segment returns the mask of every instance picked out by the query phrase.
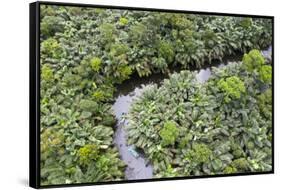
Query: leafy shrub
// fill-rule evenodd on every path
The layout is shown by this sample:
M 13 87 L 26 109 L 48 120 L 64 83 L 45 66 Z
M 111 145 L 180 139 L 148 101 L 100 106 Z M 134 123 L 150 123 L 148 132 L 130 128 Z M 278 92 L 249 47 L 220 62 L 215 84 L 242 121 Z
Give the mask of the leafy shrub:
M 78 150 L 79 162 L 82 165 L 89 165 L 92 161 L 97 159 L 99 155 L 99 148 L 95 145 L 91 144 L 93 145 L 86 145 L 81 148 Z
M 101 68 L 101 66 L 102 62 L 100 58 L 96 57 L 95 57 L 91 59 L 91 66 L 94 71 L 98 72 Z
M 41 46 L 42 50 L 41 48 L 42 53 L 46 54 L 49 58 L 60 59 L 62 57 L 63 51 L 62 47 L 61 46 L 56 39 L 52 38 L 48 38 L 48 39 L 44 41 L 41 44 Z
M 81 100 L 80 103 L 80 108 L 83 110 L 88 111 L 92 111 L 97 109 L 98 105 L 95 101 L 84 99 L 86 100 Z
M 63 32 L 64 30 L 64 21 L 65 21 L 62 17 L 56 16 L 45 16 L 40 23 L 40 30 L 41 34 L 42 34 L 47 37 L 55 35 L 55 33 Z M 54 14 L 56 13 L 51 13 Z
M 260 111 L 265 117 L 270 119 L 272 115 L 272 89 L 270 88 L 268 89 L 264 92 L 258 96 L 258 103 Z
M 121 17 L 119 20 L 120 25 L 124 26 L 128 24 L 128 19 L 124 17 Z
M 237 169 L 237 171 L 247 171 L 249 169 L 249 165 L 248 161 L 244 158 L 240 158 L 235 160 L 231 163 L 231 165 L 232 167 Z
M 230 174 L 237 173 L 237 169 L 236 168 L 231 166 L 227 166 L 224 170 L 223 173 L 228 174 Z
M 104 45 L 112 43 L 115 41 L 116 29 L 114 25 L 110 23 L 104 23 L 106 24 L 102 24 L 99 28 L 101 36 L 101 40 Z
M 92 95 L 95 101 L 99 102 L 100 101 L 104 101 L 106 99 L 105 94 L 102 90 L 97 90 L 92 94 L 94 95 Z
M 180 139 L 179 149 L 180 148 L 184 148 L 189 144 L 192 139 L 193 136 L 190 134 L 186 134 L 185 136 Z
M 44 130 L 41 135 L 41 146 L 40 144 L 41 150 L 41 158 L 44 159 L 45 159 L 50 156 L 60 156 L 64 154 L 64 145 L 65 139 L 61 131 L 57 131 L 53 128 L 48 128 Z
M 109 114 L 107 116 L 106 114 L 102 120 L 101 124 L 107 126 L 114 126 L 116 124 L 116 120 L 115 117 Z
M 252 171 L 270 171 L 272 162 L 271 157 L 271 122 L 272 117 L 270 117 L 272 105 L 270 83 L 265 91 L 261 90 L 254 79 L 257 73 L 245 71 L 245 65 L 241 63 L 234 63 L 221 68 L 213 68 L 211 77 L 204 83 L 199 83 L 195 77 L 196 72 L 184 71 L 170 75 L 169 79 L 165 79 L 160 86 L 154 85 L 147 86 L 142 95 L 133 104 L 127 117 L 128 121 L 128 125 L 126 129 L 128 133 L 128 143 L 142 149 L 153 166 L 155 177 L 172 176 L 209 175 L 220 173 L 240 173 Z M 171 121 L 175 122 L 172 128 L 176 128 L 175 136 L 163 127 L 166 123 Z M 232 104 L 226 101 L 219 102 L 218 99 L 224 99 L 229 96 L 229 101 L 240 99 L 243 95 L 243 99 Z
M 170 177 L 178 177 L 179 175 L 178 171 L 175 169 L 171 167 L 173 166 L 169 165 L 168 165 L 167 169 L 159 174 L 158 177 L 163 177 L 161 178 L 165 177 L 163 178 L 167 177 L 165 178 Z
M 191 28 L 193 27 L 193 25 L 192 21 L 187 18 L 185 14 L 175 14 L 177 15 L 172 15 L 170 19 L 171 25 L 172 23 L 175 27 L 176 28 L 180 30 L 182 29 Z
M 272 79 L 272 67 L 269 65 L 265 65 L 261 67 L 259 71 L 259 76 L 262 82 L 267 83 L 271 83 Z
M 46 64 L 44 64 L 41 69 L 41 76 L 42 80 L 45 80 L 43 81 L 49 82 L 53 80 L 54 78 L 53 70 Z
M 164 42 L 166 41 L 161 41 L 159 47 L 159 53 L 161 57 L 165 58 L 165 60 L 169 63 L 171 63 L 173 61 L 174 57 L 174 52 L 173 48 L 170 43 Z
M 253 49 L 255 50 L 251 50 L 247 55 L 246 53 L 243 57 L 243 63 L 245 66 L 247 70 L 247 71 L 251 72 L 255 70 L 255 69 L 259 70 L 260 67 L 265 64 L 265 60 L 263 56 L 262 55 L 259 50 Z
M 240 98 L 242 93 L 245 93 L 246 90 L 243 82 L 242 80 L 235 76 L 231 77 L 229 77 L 225 79 L 220 79 L 218 82 L 218 87 L 223 91 L 225 95 L 224 94 L 224 99 L 226 102 L 230 102 L 232 98 L 233 99 L 238 99 Z
M 116 43 L 111 46 L 110 55 L 113 56 L 119 56 L 127 53 L 129 50 L 128 46 L 125 44 L 120 43 Z
M 128 77 L 132 74 L 132 70 L 130 66 L 126 65 L 121 65 L 123 66 L 119 66 L 117 71 L 119 74 L 120 81 L 125 81 L 123 80 L 130 78 Z
M 203 144 L 195 144 L 190 151 L 189 150 L 185 156 L 185 159 L 189 161 L 191 163 L 202 163 L 207 162 L 210 158 L 211 154 L 212 156 L 212 151 L 209 149 L 207 145 Z
M 263 56 L 260 51 L 256 50 L 251 50 L 249 53 L 244 55 L 243 58 L 243 63 L 248 71 L 250 72 L 257 71 L 258 75 L 258 79 L 262 81 L 264 83 L 269 83 L 271 82 L 272 74 L 272 69 L 270 65 L 265 65 L 265 60 Z
M 103 155 L 101 155 L 97 161 L 96 164 L 97 168 L 98 168 L 103 171 L 105 172 L 109 172 L 107 171 L 111 168 L 109 168 L 111 162 L 110 158 L 107 157 Z
M 253 23 L 252 18 L 242 18 L 239 24 L 244 28 L 248 28 L 251 27 Z
M 152 61 L 155 67 L 163 73 L 167 72 L 168 66 L 167 62 L 164 58 L 160 57 L 161 58 L 154 58 Z
M 174 145 L 175 142 L 179 134 L 179 130 L 178 130 L 175 122 L 171 121 L 166 121 L 168 122 L 165 122 L 164 126 L 160 131 L 159 133 L 161 137 L 163 145 L 165 146 L 170 145 Z
M 146 38 L 147 36 L 146 37 L 148 30 L 147 32 L 147 28 L 144 24 L 140 23 L 138 23 L 130 27 L 130 31 L 129 32 L 130 38 L 133 42 L 137 44 L 140 43 L 145 43 L 147 42 Z

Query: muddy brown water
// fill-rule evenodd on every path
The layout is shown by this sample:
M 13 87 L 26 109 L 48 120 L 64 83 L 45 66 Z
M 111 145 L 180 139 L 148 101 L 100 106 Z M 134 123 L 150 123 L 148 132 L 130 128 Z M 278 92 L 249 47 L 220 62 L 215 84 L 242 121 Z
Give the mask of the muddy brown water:
M 117 92 L 115 95 L 116 98 L 112 108 L 117 119 L 118 120 L 114 136 L 114 143 L 117 147 L 119 151 L 121 158 L 127 165 L 125 173 L 126 179 L 130 180 L 139 179 L 149 179 L 153 178 L 153 167 L 141 152 L 135 149 L 135 147 L 131 145 L 127 145 L 126 131 L 123 127 L 128 123 L 122 116 L 127 114 L 133 101 L 142 94 L 145 87 L 150 84 L 160 84 L 165 78 L 169 78 L 167 74 L 157 73 L 159 74 L 153 74 L 148 77 L 143 77 L 141 78 L 134 74 L 129 80 L 123 82 L 121 85 L 117 86 Z M 197 80 L 202 83 L 208 80 L 211 75 L 211 67 L 222 67 L 233 62 L 242 60 L 242 55 L 225 57 L 222 61 L 215 61 L 208 66 L 201 69 L 191 68 L 189 70 L 197 70 L 198 72 L 196 76 Z M 261 52 L 267 59 L 271 59 L 271 54 L 272 50 L 271 45 L 267 50 Z M 177 72 L 181 69 L 175 68 L 172 72 Z M 138 156 L 134 155 L 138 153 Z

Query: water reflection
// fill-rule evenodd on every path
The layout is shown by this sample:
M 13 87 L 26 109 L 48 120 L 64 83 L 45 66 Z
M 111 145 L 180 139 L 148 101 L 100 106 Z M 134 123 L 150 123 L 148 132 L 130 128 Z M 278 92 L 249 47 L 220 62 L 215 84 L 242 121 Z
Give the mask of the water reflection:
M 153 177 L 153 170 L 152 165 L 148 164 L 147 160 L 145 160 L 145 159 L 141 153 L 140 153 L 136 151 L 134 146 L 128 146 L 126 142 L 126 132 L 123 125 L 127 125 L 126 120 L 124 120 L 122 116 L 128 113 L 132 101 L 142 93 L 144 85 L 140 85 L 140 86 L 135 88 L 132 92 L 126 95 L 119 95 L 116 100 L 113 106 L 113 109 L 115 114 L 118 121 L 117 128 L 115 133 L 114 142 L 117 146 L 119 150 L 121 157 L 121 158 L 127 165 L 127 167 L 125 173 L 127 179 L 148 179 Z

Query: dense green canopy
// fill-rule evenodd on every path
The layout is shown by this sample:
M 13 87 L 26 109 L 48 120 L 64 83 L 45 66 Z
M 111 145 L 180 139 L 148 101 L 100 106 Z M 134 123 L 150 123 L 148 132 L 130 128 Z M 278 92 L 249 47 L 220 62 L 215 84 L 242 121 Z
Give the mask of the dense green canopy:
M 159 72 L 168 72 L 170 67 L 179 66 L 186 69 L 193 67 L 200 68 L 204 65 L 209 65 L 212 60 L 220 59 L 224 56 L 248 51 L 253 48 L 260 49 L 268 46 L 271 42 L 271 23 L 267 19 L 213 16 L 190 14 L 164 13 L 141 11 L 134 11 L 111 9 L 85 8 L 61 6 L 41 5 L 40 46 L 41 82 L 41 181 L 42 185 L 107 181 L 124 179 L 124 172 L 125 166 L 118 152 L 113 143 L 113 136 L 116 120 L 111 110 L 112 103 L 114 99 L 113 94 L 116 90 L 116 85 L 121 83 L 135 73 L 141 77 L 146 76 Z M 206 90 L 210 95 L 194 97 L 198 104 L 194 109 L 201 109 L 202 99 L 211 97 L 218 93 L 212 94 L 210 90 L 213 79 L 202 87 L 195 82 L 194 74 L 185 71 L 180 74 L 173 75 L 170 80 L 177 84 L 178 80 L 182 80 L 179 86 L 175 85 L 170 92 L 166 92 L 167 98 L 161 106 L 166 106 L 165 101 L 172 100 L 179 103 L 179 99 L 183 98 L 191 100 L 188 94 L 181 94 L 192 89 L 199 93 Z M 187 120 L 182 123 L 175 121 L 167 121 L 165 129 L 160 134 L 162 140 L 156 132 L 150 129 L 144 132 L 148 135 L 156 135 L 160 142 L 154 145 L 160 146 L 160 150 L 167 151 L 167 165 L 163 166 L 155 163 L 155 175 L 167 169 L 172 170 L 175 166 L 171 163 L 174 154 L 178 156 L 178 152 L 172 153 L 168 146 L 178 146 L 176 135 L 183 135 L 177 130 L 190 130 L 187 126 L 177 129 L 182 124 L 186 125 L 191 122 Z M 258 116 L 254 117 L 256 123 L 264 122 L 263 118 L 258 118 L 260 109 L 268 115 L 268 94 L 261 94 L 258 104 L 261 108 L 254 107 Z M 204 151 L 194 150 L 186 159 L 180 158 L 184 164 L 195 158 L 198 151 L 208 157 L 214 145 L 206 147 L 200 142 L 197 146 Z M 261 82 L 269 82 L 270 67 L 264 65 L 260 70 Z M 253 156 L 250 164 L 256 163 L 257 167 L 268 170 L 270 161 L 257 160 Z M 191 170 L 182 166 L 179 167 L 183 174 L 202 171 L 200 163 Z M 260 131 L 262 144 L 266 134 L 270 129 L 268 120 L 265 131 Z M 256 86 L 252 86 L 254 92 L 242 98 L 256 99 L 257 94 L 254 90 Z M 241 78 L 248 92 L 250 85 L 257 85 L 252 82 L 248 84 L 245 78 Z M 157 160 L 154 156 L 159 154 L 150 153 L 144 150 L 152 161 Z M 163 119 L 161 122 L 157 120 L 147 120 L 147 122 L 161 123 L 156 129 L 161 130 Z M 194 136 L 185 136 L 186 143 L 181 143 L 183 148 Z M 220 163 L 216 171 L 221 171 L 226 163 Z M 237 92 L 228 95 L 230 99 L 238 97 Z M 196 125 L 201 126 L 204 121 L 198 120 Z M 227 142 L 237 144 L 237 138 Z M 214 106 L 219 103 L 213 98 L 209 103 L 213 101 Z M 246 155 L 258 153 L 243 151 Z M 236 70 L 230 72 L 241 72 L 238 65 Z M 149 111 L 150 108 L 146 106 L 142 109 Z M 246 93 L 242 88 L 238 93 Z M 144 95 L 144 99 L 149 94 L 149 90 Z M 224 96 L 221 91 L 217 97 Z M 228 78 L 222 88 L 228 84 Z M 249 81 L 254 81 L 248 75 Z M 218 110 L 220 114 L 225 110 Z M 139 146 L 143 142 L 136 142 Z M 183 106 L 177 109 L 184 110 Z M 212 116 L 217 115 L 212 112 Z M 187 117 L 183 115 L 177 117 Z
M 272 127 L 272 95 L 271 82 L 264 81 L 261 73 L 247 71 L 247 62 L 230 64 L 222 68 L 213 68 L 212 77 L 205 83 L 199 83 L 195 76 L 196 72 L 191 72 L 187 70 L 172 74 L 169 79 L 165 79 L 161 86 L 153 85 L 147 87 L 139 98 L 133 104 L 127 117 L 129 123 L 127 127 L 129 139 L 129 143 L 141 148 L 152 163 L 157 177 L 167 177 L 197 175 L 205 175 L 271 171 L 272 157 L 271 149 Z M 264 58 L 255 50 L 244 56 L 260 56 L 264 64 Z M 270 68 L 270 65 L 265 65 Z

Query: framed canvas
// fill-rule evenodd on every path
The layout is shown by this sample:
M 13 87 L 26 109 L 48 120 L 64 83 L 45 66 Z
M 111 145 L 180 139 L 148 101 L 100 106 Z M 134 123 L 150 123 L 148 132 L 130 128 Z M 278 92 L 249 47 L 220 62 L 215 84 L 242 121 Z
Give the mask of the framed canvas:
M 274 173 L 274 21 L 273 16 L 248 15 L 148 8 L 126 7 L 46 2 L 35 2 L 30 4 L 30 186 L 36 188 L 59 187 L 168 180 L 264 174 Z

